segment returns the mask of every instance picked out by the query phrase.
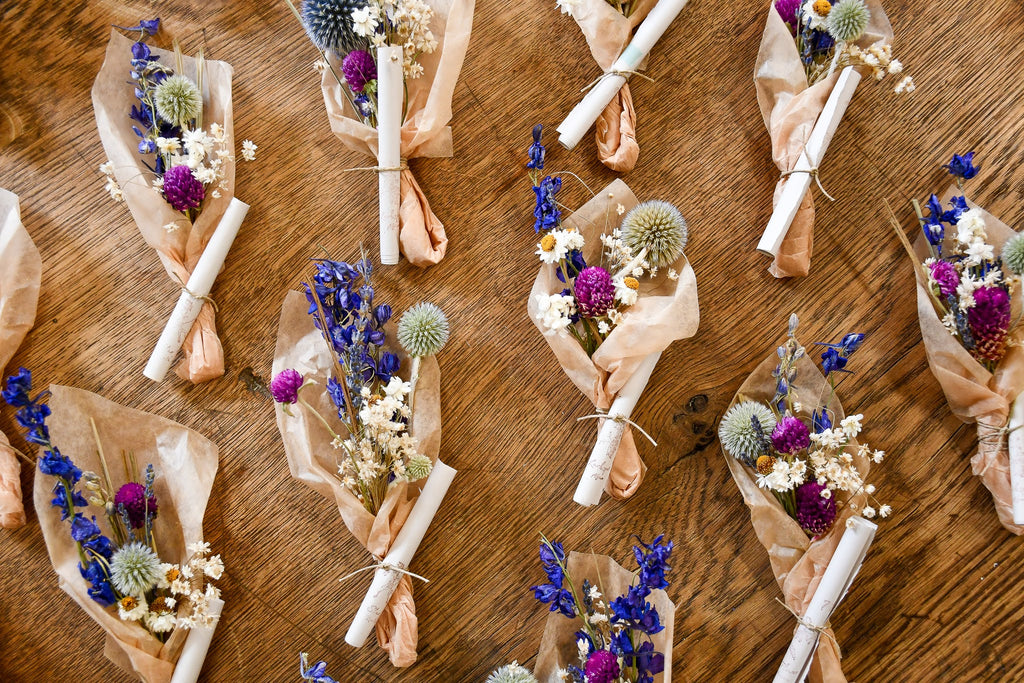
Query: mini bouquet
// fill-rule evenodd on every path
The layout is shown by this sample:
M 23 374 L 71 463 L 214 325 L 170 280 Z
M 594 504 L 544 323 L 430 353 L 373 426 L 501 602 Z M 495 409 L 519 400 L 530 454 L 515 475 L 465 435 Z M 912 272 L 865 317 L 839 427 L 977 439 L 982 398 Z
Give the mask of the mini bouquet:
M 754 72 L 758 103 L 772 142 L 772 157 L 781 172 L 773 198 L 773 213 L 757 248 L 775 259 L 769 271 L 778 278 L 808 274 L 812 247 L 814 211 L 812 198 L 808 191 L 812 177 L 817 181 L 819 164 L 864 71 L 881 80 L 887 74 L 901 74 L 903 67 L 891 54 L 892 29 L 878 0 L 774 0 L 771 4 Z M 895 86 L 896 92 L 911 92 L 915 88 L 910 76 L 904 76 Z
M 608 556 L 570 552 L 567 559 L 561 543 L 553 543 L 542 537 L 540 559 L 548 583 L 531 587 L 537 600 L 551 606 L 535 668 L 536 677 L 543 683 L 570 681 L 574 683 L 670 683 L 675 606 L 664 591 L 669 585 L 667 577 L 673 542 L 663 543 L 660 535 L 651 543 L 632 547 L 638 568 L 630 572 Z
M 125 671 L 148 683 L 192 683 L 196 682 L 223 605 L 220 590 L 210 582 L 223 576 L 224 564 L 202 539 L 202 521 L 218 464 L 217 446 L 196 433 L 168 420 L 118 405 L 89 392 L 56 385 L 33 397 L 30 374 L 25 368 L 7 380 L 3 400 L 18 409 L 17 420 L 26 430 L 26 440 L 41 449 L 34 486 L 34 501 L 51 561 L 60 578 L 60 585 L 107 633 L 105 656 Z M 138 462 L 149 462 L 141 471 Z
M 21 222 L 18 196 L 0 188 L 0 372 L 15 353 L 34 323 L 39 295 L 42 265 L 39 252 Z M 6 435 L 0 432 L 0 528 L 17 528 L 25 524 L 19 466 L 15 452 L 10 446 Z
M 215 307 L 208 295 L 249 206 L 233 198 L 235 164 L 231 91 L 232 66 L 223 62 L 183 56 L 176 43 L 173 52 L 150 47 L 145 41 L 159 30 L 159 18 L 125 30 L 140 32 L 136 43 L 113 30 L 105 60 L 91 91 L 98 130 L 108 161 L 101 166 L 111 198 L 126 203 L 146 242 L 155 249 L 168 274 L 183 290 L 143 374 L 157 382 L 163 379 L 181 347 L 186 357 L 176 373 L 196 384 L 224 374 L 223 349 L 215 328 Z M 248 161 L 255 158 L 256 145 L 246 139 L 241 156 Z
M 899 225 L 895 226 L 915 262 L 919 320 L 929 366 L 941 386 L 951 410 L 963 422 L 977 422 L 979 449 L 971 460 L 973 471 L 991 492 L 1000 522 L 1014 534 L 1024 533 L 1024 445 L 1017 442 L 1023 434 L 1016 427 L 1024 423 L 1024 405 L 1018 399 L 1024 386 L 1024 329 L 1019 325 L 1022 303 L 1019 282 L 1024 269 L 1024 237 L 969 201 L 963 194 L 963 182 L 977 175 L 972 153 L 954 157 L 945 167 L 957 179 L 958 191 L 949 190 L 945 206 L 934 193 L 927 202 L 928 216 L 914 203 L 923 229 L 912 248 Z
M 559 143 L 572 150 L 590 127 L 596 123 L 596 140 L 599 160 L 617 172 L 628 172 L 635 166 L 639 152 L 636 136 L 636 116 L 627 79 L 642 67 L 651 49 L 685 5 L 687 0 L 556 0 L 557 6 L 576 21 L 584 35 L 594 58 L 605 73 L 586 88 L 587 93 L 559 126 Z
M 744 381 L 720 423 L 719 437 L 730 470 L 747 506 L 759 541 L 768 552 L 774 574 L 782 590 L 787 608 L 798 618 L 799 626 L 775 681 L 803 681 L 809 672 L 811 682 L 845 681 L 839 664 L 840 652 L 828 624 L 830 614 L 850 586 L 866 554 L 877 527 L 867 519 L 890 516 L 891 508 L 874 500 L 875 486 L 865 483 L 870 461 L 881 462 L 885 454 L 855 441 L 862 429 L 862 415 L 845 416 L 835 393 L 837 375 L 847 373 L 847 361 L 863 342 L 863 334 L 847 334 L 838 344 L 817 344 L 825 349 L 821 357 L 823 377 L 794 336 L 798 322 L 795 315 L 790 318 L 788 340 Z M 818 648 L 819 635 L 828 635 Z
M 300 10 L 286 0 L 322 56 L 316 67 L 322 73 L 322 90 L 332 130 L 350 150 L 378 159 L 376 167 L 347 170 L 376 171 L 378 178 L 381 264 L 398 264 L 400 250 L 413 265 L 426 266 L 438 263 L 444 256 L 448 242 L 443 226 L 433 213 L 406 161 L 413 157 L 451 157 L 453 152 L 450 126 L 452 96 L 469 41 L 475 0 L 303 0 Z
M 541 176 L 545 151 L 540 143 L 541 127 L 535 127 L 528 165 L 536 199 L 534 230 L 541 236 L 536 252 L 542 264 L 528 302 L 529 315 L 544 336 L 566 374 L 594 405 L 600 422 L 598 438 L 573 499 L 583 505 L 597 505 L 604 488 L 615 498 L 626 499 L 638 489 L 646 470 L 629 430 L 630 416 L 662 352 L 673 341 L 695 335 L 700 320 L 695 275 L 683 252 L 688 238 L 686 222 L 676 207 L 664 201 L 639 202 L 623 181 L 616 180 L 563 222 L 556 196 L 561 187 L 561 177 Z
M 423 302 L 405 311 L 395 331 L 389 324 L 393 311 L 388 304 L 375 301 L 371 264 L 365 257 L 353 264 L 327 260 L 316 261 L 316 272 L 304 295 L 290 291 L 283 304 L 270 390 L 278 404 L 277 421 L 293 476 L 335 501 L 347 527 L 372 556 L 374 563 L 348 576 L 375 569 L 374 578 L 345 638 L 350 645 L 361 647 L 373 629 L 395 666 L 409 666 L 416 660 L 417 624 L 409 565 L 456 472 L 437 458 L 440 445 L 440 371 L 435 356 L 448 341 L 448 321 L 437 306 Z

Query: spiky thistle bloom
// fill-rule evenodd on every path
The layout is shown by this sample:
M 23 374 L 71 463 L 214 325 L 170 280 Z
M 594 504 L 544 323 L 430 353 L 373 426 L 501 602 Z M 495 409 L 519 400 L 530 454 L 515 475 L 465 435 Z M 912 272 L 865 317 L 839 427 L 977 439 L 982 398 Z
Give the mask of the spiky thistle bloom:
M 114 503 L 116 508 L 125 507 L 131 527 L 135 529 L 142 528 L 145 524 L 147 512 L 155 519 L 158 509 L 156 497 L 152 496 L 147 499 L 145 486 L 136 482 L 128 482 L 121 486 L 115 494 Z
M 622 240 L 636 256 L 641 250 L 646 249 L 646 259 L 652 267 L 662 267 L 674 263 L 682 254 L 688 240 L 688 230 L 686 221 L 678 209 L 668 202 L 657 200 L 650 200 L 637 205 L 625 215 L 621 228 Z
M 762 403 L 751 401 L 742 401 L 731 408 L 722 419 L 719 430 L 719 438 L 725 451 L 748 466 L 752 466 L 757 458 L 764 453 L 763 433 L 774 429 L 776 425 L 776 418 L 770 409 Z M 760 432 L 752 425 L 755 418 L 761 428 Z
M 137 596 L 141 596 L 156 584 L 161 575 L 161 563 L 159 558 L 147 545 L 137 542 L 132 542 L 121 547 L 113 556 L 110 561 L 110 570 L 111 580 L 117 590 L 123 594 Z
M 367 7 L 367 0 L 306 0 L 302 3 L 301 12 L 302 22 L 310 38 L 319 49 L 326 52 L 332 51 L 342 55 L 365 45 L 366 41 L 354 31 L 353 11 Z
M 282 371 L 275 376 L 271 382 L 269 388 L 274 399 L 277 403 L 293 404 L 298 401 L 298 391 L 301 387 L 304 381 L 302 376 L 298 371 L 289 368 Z
M 1018 233 L 1004 244 L 1002 255 L 1003 261 L 1012 273 L 1018 275 L 1024 274 L 1024 233 Z
M 802 484 L 795 489 L 795 498 L 796 510 L 795 519 L 806 532 L 815 535 L 823 534 L 831 528 L 836 516 L 836 506 L 834 498 L 830 496 L 826 498 L 822 497 L 822 492 L 826 487 L 812 480 Z
M 529 670 L 514 661 L 510 664 L 503 666 L 496 670 L 487 678 L 486 683 L 537 683 L 537 680 Z
M 367 83 L 377 79 L 377 71 L 375 61 L 372 55 L 364 50 L 355 50 L 346 55 L 342 63 L 342 72 L 346 82 L 353 92 L 361 93 Z
M 158 114 L 165 120 L 180 128 L 184 128 L 188 123 L 198 117 L 202 109 L 202 96 L 196 83 L 186 76 L 178 74 L 165 78 L 154 90 L 154 100 Z
M 446 316 L 438 306 L 428 302 L 421 302 L 412 307 L 405 312 L 399 322 L 397 330 L 398 341 L 410 356 L 419 357 L 431 356 L 439 352 L 447 342 L 449 337 L 449 326 Z
M 615 290 L 611 275 L 603 268 L 596 266 L 591 266 L 581 270 L 574 283 L 575 293 L 580 313 L 583 317 L 592 318 L 604 316 L 614 304 Z
M 941 297 L 947 297 L 955 293 L 960 282 L 959 274 L 954 266 L 949 262 L 942 260 L 934 260 L 928 265 L 931 278 L 938 287 Z
M 176 211 L 185 212 L 199 207 L 205 195 L 203 184 L 195 177 L 190 167 L 183 164 L 170 168 L 163 176 L 163 192 L 167 201 Z
M 835 40 L 849 42 L 857 40 L 866 30 L 870 17 L 870 12 L 864 0 L 842 0 L 831 7 L 827 20 L 827 28 L 829 33 Z
M 591 653 L 588 658 L 584 667 L 585 679 L 588 683 L 611 683 L 619 678 L 620 668 L 617 656 L 608 650 L 602 650 L 598 649 Z
M 997 287 L 981 287 L 973 293 L 975 305 L 967 311 L 967 319 L 971 335 L 977 345 L 970 351 L 976 359 L 997 362 L 1004 356 L 1011 315 L 1011 304 L 1009 295 L 1004 289 Z
M 405 467 L 406 476 L 409 481 L 415 481 L 427 477 L 430 473 L 432 469 L 432 461 L 428 456 L 421 454 L 417 454 L 410 457 Z
M 810 433 L 808 427 L 798 418 L 791 416 L 786 416 L 777 424 L 771 434 L 771 442 L 774 449 L 781 453 L 794 453 L 807 448 L 810 444 Z

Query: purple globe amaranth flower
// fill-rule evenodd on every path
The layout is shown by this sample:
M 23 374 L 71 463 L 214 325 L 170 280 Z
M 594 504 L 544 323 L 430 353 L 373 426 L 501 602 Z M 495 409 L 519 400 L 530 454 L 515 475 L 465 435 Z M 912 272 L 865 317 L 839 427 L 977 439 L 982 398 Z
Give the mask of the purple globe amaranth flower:
M 947 297 L 955 293 L 957 288 L 960 283 L 960 277 L 954 266 L 948 261 L 937 260 L 929 264 L 930 273 L 932 280 L 938 285 L 941 296 Z
M 304 381 L 302 375 L 297 371 L 293 369 L 285 369 L 273 378 L 269 387 L 275 401 L 279 403 L 292 404 L 298 402 L 298 391 Z
M 970 351 L 976 359 L 994 362 L 998 362 L 1005 353 L 1007 336 L 1010 325 L 1011 311 L 1010 297 L 1004 289 L 997 287 L 981 287 L 973 293 L 975 305 L 967 311 L 967 321 L 976 346 Z
M 796 488 L 795 492 L 796 520 L 805 531 L 814 535 L 819 535 L 825 533 L 831 528 L 836 516 L 836 505 L 833 497 L 824 498 L 820 495 L 826 487 L 817 483 L 817 481 L 808 481 Z
M 780 453 L 792 454 L 806 448 L 810 445 L 810 436 L 808 427 L 799 419 L 792 416 L 785 416 L 777 424 L 771 435 L 771 442 L 774 449 Z
M 145 524 L 147 512 L 155 518 L 158 510 L 157 501 L 154 496 L 150 496 L 147 501 L 145 486 L 136 482 L 128 482 L 120 487 L 116 493 L 114 499 L 115 507 L 120 508 L 123 504 L 132 528 L 137 529 L 142 528 Z
M 610 683 L 618 678 L 620 671 L 620 667 L 616 655 L 607 650 L 596 650 L 589 655 L 584 668 L 585 680 L 589 683 Z
M 166 201 L 176 210 L 183 212 L 193 209 L 198 208 L 205 195 L 203 184 L 193 175 L 191 168 L 186 165 L 178 165 L 169 169 L 163 176 L 163 190 Z
M 582 270 L 575 279 L 575 293 L 579 310 L 584 317 L 593 318 L 605 315 L 614 303 L 615 288 L 610 274 L 604 269 L 598 266 L 591 266 Z
M 354 50 L 346 55 L 342 63 L 341 69 L 346 82 L 354 93 L 362 93 L 366 84 L 377 79 L 377 70 L 373 56 L 365 50 Z
M 775 7 L 780 16 L 789 27 L 791 32 L 795 34 L 797 26 L 798 16 L 798 11 L 801 5 L 801 0 L 776 0 Z

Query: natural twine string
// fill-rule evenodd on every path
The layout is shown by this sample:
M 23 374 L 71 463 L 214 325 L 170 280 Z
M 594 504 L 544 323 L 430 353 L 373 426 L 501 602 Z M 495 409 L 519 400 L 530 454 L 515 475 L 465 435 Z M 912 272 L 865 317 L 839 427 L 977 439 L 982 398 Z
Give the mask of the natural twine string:
M 374 563 L 354 571 L 339 579 L 339 582 L 343 582 L 359 574 L 370 570 L 383 569 L 386 571 L 398 572 L 423 581 L 429 583 L 429 579 L 417 574 L 411 572 L 403 568 L 393 565 L 380 558 L 373 555 Z
M 820 636 L 828 637 L 838 649 L 839 645 L 834 635 L 831 631 L 831 626 L 829 622 L 820 627 L 811 623 L 806 620 L 780 598 L 776 597 L 776 601 L 780 604 L 795 617 L 799 625 L 804 627 L 816 633 Z
M 979 421 L 978 426 L 979 444 L 990 446 L 1001 447 L 1004 442 L 1004 437 L 1013 431 L 1021 427 L 1010 428 L 1007 424 L 1001 427 L 996 427 Z
M 835 198 L 828 193 L 821 184 L 819 174 L 819 170 L 817 166 L 807 169 L 795 169 L 782 172 L 781 177 L 785 178 L 793 174 L 800 173 L 807 173 L 813 178 L 822 194 L 831 201 L 835 201 Z
M 587 85 L 582 88 L 580 92 L 585 92 L 596 86 L 596 85 L 609 76 L 620 76 L 627 80 L 631 76 L 637 76 L 653 83 L 656 82 L 655 79 L 637 70 L 611 70 L 603 73 Z
M 608 419 L 620 423 L 625 423 L 635 428 L 647 438 L 655 447 L 658 445 L 651 435 L 644 430 L 640 425 L 623 415 L 618 415 L 611 417 L 608 415 L 606 410 L 596 409 L 596 413 L 577 418 L 577 422 L 590 419 Z
M 215 313 L 219 313 L 219 307 L 211 296 L 207 295 L 199 295 L 191 291 L 178 275 L 174 273 L 174 277 L 180 285 L 182 290 L 194 299 L 198 301 L 202 301 L 210 304 L 215 312 Z
M 369 166 L 371 167 L 358 167 L 343 169 L 339 172 L 345 173 L 355 171 L 372 171 L 377 173 L 393 171 L 400 171 L 409 169 L 407 158 L 401 157 L 399 166 L 395 167 Z

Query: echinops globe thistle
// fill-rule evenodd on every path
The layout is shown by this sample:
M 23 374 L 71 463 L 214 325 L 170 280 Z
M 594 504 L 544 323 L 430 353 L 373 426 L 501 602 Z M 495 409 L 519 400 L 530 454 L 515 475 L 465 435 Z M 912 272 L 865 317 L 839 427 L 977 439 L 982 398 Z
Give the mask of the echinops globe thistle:
M 427 302 L 421 302 L 407 310 L 400 319 L 397 330 L 397 337 L 399 342 L 409 355 L 415 357 L 424 357 L 433 355 L 439 352 L 447 342 L 449 337 L 449 326 L 446 316 L 438 306 Z
M 496 670 L 487 678 L 486 683 L 537 683 L 537 680 L 529 670 L 514 661 L 510 664 L 503 666 Z
M 1006 242 L 1002 251 L 1002 257 L 1003 261 L 1012 273 L 1019 275 L 1024 274 L 1024 233 L 1018 233 Z
M 762 435 L 771 433 L 776 425 L 776 418 L 770 409 L 762 403 L 751 401 L 742 401 L 731 408 L 723 417 L 719 429 L 719 438 L 725 451 L 745 464 L 752 466 L 756 458 L 763 453 Z M 752 418 L 757 418 L 763 434 L 758 434 L 753 425 Z
M 341 54 L 347 53 L 366 45 L 366 41 L 354 32 L 353 11 L 367 7 L 366 0 L 306 0 L 301 6 L 301 18 L 308 35 L 317 47 L 324 52 L 331 51 Z
M 405 467 L 406 474 L 409 481 L 415 481 L 427 477 L 430 473 L 432 469 L 432 462 L 430 458 L 422 454 L 416 454 L 409 459 Z
M 159 558 L 148 546 L 138 542 L 132 542 L 121 547 L 113 556 L 110 561 L 110 578 L 115 588 L 123 594 L 137 596 L 141 596 L 156 584 L 161 575 L 161 563 Z
M 154 93 L 154 101 L 159 115 L 165 120 L 180 128 L 185 127 L 189 122 L 198 117 L 202 109 L 202 96 L 196 84 L 190 79 L 183 75 L 174 75 L 167 78 L 156 87 Z
M 864 0 L 842 0 L 831 8 L 827 18 L 827 31 L 835 40 L 849 42 L 854 41 L 860 37 L 866 29 L 870 18 L 870 12 Z
M 622 239 L 636 257 L 642 249 L 646 249 L 646 259 L 652 267 L 662 267 L 674 263 L 682 254 L 688 239 L 687 223 L 679 210 L 673 205 L 667 202 L 658 200 L 650 200 L 637 205 L 625 215 L 621 228 Z

